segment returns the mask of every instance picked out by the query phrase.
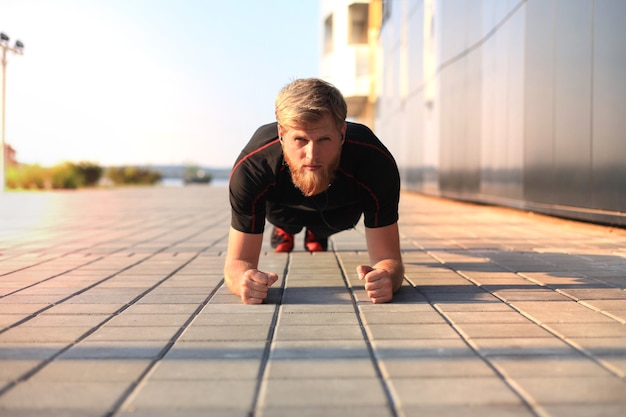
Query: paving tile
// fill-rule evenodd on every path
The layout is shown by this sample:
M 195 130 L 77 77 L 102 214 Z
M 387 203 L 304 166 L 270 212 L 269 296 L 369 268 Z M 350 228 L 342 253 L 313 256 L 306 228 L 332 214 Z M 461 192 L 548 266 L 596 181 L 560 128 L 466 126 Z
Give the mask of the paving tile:
M 28 315 L 34 313 L 50 306 L 50 304 L 46 303 L 39 303 L 17 304 L 11 303 L 1 304 L 0 302 L 0 315 L 7 315 L 11 314 L 22 315 Z
M 394 380 L 401 378 L 466 377 L 474 377 L 497 376 L 487 363 L 477 356 L 473 357 L 469 355 L 465 357 L 460 356 L 452 357 L 441 356 L 437 357 L 423 355 L 422 357 L 392 357 L 381 360 L 381 367 L 384 377 Z
M 63 315 L 59 314 L 46 314 L 49 312 L 46 312 L 31 319 L 26 323 L 23 324 L 24 327 L 63 327 L 67 326 L 71 327 L 80 326 L 87 326 L 94 327 L 107 320 L 110 316 L 106 314 L 92 314 L 88 315 L 66 314 Z
M 625 408 L 624 404 L 611 404 L 604 403 L 602 404 L 580 404 L 554 405 L 550 404 L 542 407 L 550 416 L 555 417 L 623 417 Z
M 150 361 L 146 360 L 108 360 L 102 361 L 94 359 L 90 360 L 76 359 L 78 360 L 56 360 L 49 363 L 40 371 L 34 376 L 34 380 L 42 382 L 65 382 L 69 381 L 76 382 L 131 382 L 137 379 L 150 365 Z
M 435 303 L 437 308 L 438 309 L 444 312 L 508 312 L 514 311 L 511 307 L 497 299 L 492 299 L 492 300 L 476 302 L 463 302 Z
M 166 353 L 165 359 L 190 360 L 216 360 L 220 359 L 237 361 L 235 360 L 256 359 L 261 360 L 265 352 L 268 343 L 264 340 L 262 341 L 192 341 L 175 343 L 173 347 Z
M 86 304 L 64 304 L 56 304 L 45 312 L 48 314 L 69 314 L 73 315 L 90 314 L 113 314 L 126 306 L 126 303 L 120 303 L 108 304 L 104 303 Z
M 271 379 L 264 382 L 265 387 L 262 392 L 261 403 L 263 407 L 271 408 L 276 407 L 306 407 L 329 406 L 337 407 L 354 405 L 359 406 L 374 406 L 383 407 L 388 403 L 380 381 L 376 378 L 330 378 L 328 379 Z
M 595 377 L 600 376 L 605 377 L 610 375 L 609 371 L 594 361 L 587 357 L 580 354 L 574 354 L 570 357 L 564 356 L 507 356 L 490 358 L 490 361 L 502 372 L 512 378 L 525 377 L 581 377 L 588 376 Z
M 226 188 L 185 187 L 88 191 L 64 194 L 36 194 L 38 199 L 56 198 L 64 209 L 55 227 L 26 234 L 2 250 L 0 271 L 11 272 L 0 279 L 0 384 L 0 415 L 23 416 L 103 417 L 114 404 L 124 404 L 117 416 L 313 416 L 515 416 L 623 416 L 626 370 L 625 295 L 626 234 L 619 230 L 552 219 L 494 207 L 469 205 L 404 193 L 401 202 L 402 248 L 408 278 L 390 304 L 372 304 L 355 272 L 356 265 L 369 263 L 361 227 L 331 237 L 336 252 L 309 254 L 300 247 L 291 254 L 274 254 L 265 238 L 259 267 L 281 273 L 265 304 L 245 305 L 224 286 L 222 274 L 229 216 Z M 74 213 L 104 196 L 108 199 L 105 211 L 97 204 L 86 218 Z M 131 396 L 127 388 L 141 377 Z M 1 329 L 27 318 L 12 329 Z M 0 217 L 0 237 L 5 228 Z
M 96 407 L 93 409 L 70 409 L 66 408 L 56 409 L 35 409 L 31 408 L 15 409 L 0 409 L 2 411 L 10 414 L 11 417 L 102 417 L 103 412 Z
M 445 319 L 438 313 L 434 311 L 416 312 L 409 312 L 401 314 L 391 314 L 387 312 L 378 312 L 371 310 L 366 310 L 364 314 L 366 324 L 370 325 L 379 324 L 446 324 Z
M 8 304 L 38 304 L 49 305 L 54 304 L 58 302 L 65 297 L 54 294 L 50 295 L 46 294 L 42 295 L 27 295 L 13 294 L 2 298 L 0 298 L 0 306 Z
M 474 339 L 473 343 L 477 348 L 479 353 L 486 356 L 544 356 L 548 355 L 561 356 L 569 356 L 576 353 L 575 349 L 563 341 L 555 337 L 549 338 L 534 338 L 484 338 Z
M 576 302 L 567 301 L 563 302 L 557 301 L 553 302 L 521 301 L 516 301 L 511 304 L 540 323 L 594 323 L 611 322 L 610 318 L 595 311 L 586 306 Z
M 269 324 L 261 324 L 259 325 L 244 325 L 222 326 L 205 326 L 193 325 L 188 328 L 182 336 L 180 340 L 183 342 L 192 341 L 235 341 L 258 340 L 264 341 L 268 338 Z
M 124 314 L 118 315 L 112 319 L 107 324 L 107 326 L 118 327 L 139 327 L 162 326 L 167 327 L 171 326 L 180 328 L 189 318 L 189 314 L 130 314 L 126 312 Z
M 369 358 L 369 352 L 365 342 L 362 338 L 359 340 L 302 340 L 274 341 L 270 355 L 271 360 L 318 359 L 358 359 Z
M 194 320 L 192 326 L 201 326 L 224 325 L 234 326 L 247 325 L 259 326 L 260 325 L 271 325 L 274 316 L 274 312 L 260 313 L 246 313 L 234 314 L 210 312 L 210 313 L 205 310 L 205 312 L 197 316 Z
M 453 405 L 415 405 L 403 407 L 403 415 L 407 417 L 437 416 L 440 417 L 456 417 L 460 416 L 469 417 L 530 417 L 535 415 L 527 406 L 523 405 Z
M 31 343 L 23 342 L 19 343 L 11 342 L 5 342 L 0 339 L 0 360 L 45 360 L 54 356 L 69 345 L 66 343 L 51 342 Z
M 169 315 L 186 314 L 190 315 L 192 313 L 198 308 L 198 304 L 167 304 L 136 304 L 129 306 L 127 310 L 125 310 L 125 314 L 165 314 Z
M 215 302 L 213 298 L 210 303 L 205 306 L 203 313 L 225 313 L 230 314 L 253 313 L 272 313 L 277 309 L 276 305 L 270 304 L 245 305 L 238 301 L 234 303 L 228 303 L 222 304 Z
M 282 313 L 288 314 L 293 313 L 350 313 L 354 314 L 355 310 L 354 306 L 351 304 L 331 304 L 333 303 L 325 304 L 288 304 L 283 302 L 280 307 Z
M 241 380 L 149 380 L 128 406 L 129 409 L 157 409 L 161 408 L 178 410 L 211 409 L 225 409 L 248 410 L 252 407 L 252 400 L 257 384 L 254 379 L 245 379 Z
M 57 410 L 61 409 L 78 410 L 95 410 L 103 413 L 112 408 L 128 387 L 128 382 L 88 382 L 82 381 L 78 382 L 48 381 L 26 381 L 3 395 L 0 399 L 0 410 L 6 410 L 11 413 L 15 410 L 28 410 L 32 409 L 39 410 Z
M 258 376 L 261 365 L 261 360 L 256 358 L 248 359 L 242 357 L 238 358 L 221 358 L 217 357 L 209 358 L 180 358 L 175 355 L 171 355 L 160 361 L 150 376 L 150 380 L 180 380 L 184 381 L 205 380 L 241 380 L 245 379 L 256 380 Z
M 123 327 L 106 325 L 100 328 L 88 336 L 88 341 L 92 342 L 101 341 L 162 341 L 167 342 L 181 329 L 177 326 L 131 326 Z
M 522 403 L 515 393 L 499 378 L 493 376 L 491 377 L 407 378 L 393 379 L 393 386 L 402 407 L 413 406 L 436 405 L 517 405 Z
M 626 291 L 615 288 L 588 288 L 584 289 L 561 289 L 558 291 L 576 300 L 626 300 Z
M 114 359 L 155 359 L 165 346 L 165 342 L 149 341 L 91 341 L 85 340 L 72 347 L 61 355 L 59 359 L 97 359 L 101 360 Z
M 366 326 L 373 339 L 379 340 L 390 339 L 443 339 L 450 338 L 454 339 L 459 337 L 452 327 L 447 324 L 374 324 Z
M 321 416 L 330 417 L 389 417 L 394 416 L 388 407 L 382 406 L 357 406 L 353 405 L 347 406 L 317 406 L 309 407 L 305 406 L 299 407 L 268 407 L 261 409 L 257 415 L 261 417 L 290 417 L 294 416 L 303 417 L 317 417 Z
M 472 311 L 448 312 L 444 315 L 453 323 L 459 325 L 470 324 L 526 324 L 530 323 L 529 319 L 516 312 L 510 310 L 510 311 L 492 312 Z
M 359 304 L 359 310 L 365 313 L 374 312 L 392 314 L 411 314 L 415 313 L 418 314 L 422 312 L 431 312 L 435 311 L 432 305 L 427 302 L 408 303 L 406 304 L 398 303 L 391 301 L 393 302 L 382 304 Z
M 266 378 L 271 379 L 325 379 L 348 378 L 365 378 L 376 379 L 377 375 L 373 363 L 369 357 L 361 358 L 349 357 L 340 357 L 338 358 L 313 358 L 291 359 L 274 359 L 269 361 L 266 372 Z
M 286 304 L 340 304 L 344 303 L 347 304 L 351 302 L 351 298 L 349 293 L 345 287 L 339 287 L 335 288 L 287 288 L 283 295 L 282 302 Z
M 350 313 L 286 313 L 283 311 L 279 318 L 278 326 L 295 326 L 318 325 L 347 325 L 358 326 L 359 322 L 357 317 L 354 312 Z
M 455 358 L 459 357 L 474 358 L 476 355 L 467 344 L 459 338 L 455 339 L 424 339 L 386 340 L 376 339 L 372 341 L 376 357 L 380 359 L 391 358 L 415 358 L 420 359 L 426 357 L 438 357 Z
M 575 377 L 571 376 L 563 377 L 550 376 L 536 377 L 516 378 L 516 383 L 532 397 L 537 402 L 543 404 L 582 404 L 605 403 L 618 403 L 623 404 L 626 408 L 626 383 L 622 380 L 612 376 L 586 376 Z
M 290 340 L 359 340 L 363 338 L 363 334 L 360 328 L 352 325 L 294 325 L 292 326 L 280 326 L 276 329 L 275 340 L 279 341 Z
M 15 343 L 17 342 L 34 343 L 74 342 L 91 330 L 91 326 L 82 326 L 78 327 L 72 326 L 56 326 L 52 327 L 34 326 L 20 326 L 8 330 L 0 335 L 0 343 Z
M 541 338 L 549 337 L 551 335 L 548 331 L 533 323 L 464 323 L 456 326 L 457 330 L 463 334 L 467 339 L 490 338 L 530 338 L 534 337 Z
M 508 302 L 525 301 L 567 301 L 571 299 L 566 296 L 548 289 L 541 289 L 509 290 L 504 289 L 504 290 L 493 291 L 497 296 Z
M 626 337 L 626 326 L 623 324 L 615 322 L 611 323 L 596 323 L 592 326 L 585 322 L 581 323 L 555 323 L 549 324 L 550 328 L 562 335 L 566 338 L 591 337 L 595 338 L 600 337 Z
M 0 359 L 0 381 L 10 382 L 16 380 L 23 375 L 28 372 L 32 370 L 44 362 L 40 360 L 18 359 Z
M 496 302 L 500 302 L 500 300 L 491 294 L 481 291 L 461 292 L 448 292 L 444 291 L 440 292 L 431 292 L 424 294 L 428 301 L 434 304 L 443 304 L 450 303 L 454 304 L 461 303 L 475 303 Z

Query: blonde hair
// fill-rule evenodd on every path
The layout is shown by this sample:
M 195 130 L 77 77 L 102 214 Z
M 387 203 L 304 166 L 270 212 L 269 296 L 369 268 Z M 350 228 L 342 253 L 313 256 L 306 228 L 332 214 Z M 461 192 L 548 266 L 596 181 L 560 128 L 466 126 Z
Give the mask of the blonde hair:
M 275 102 L 275 111 L 276 119 L 279 125 L 286 128 L 305 127 L 317 122 L 326 115 L 332 116 L 339 129 L 343 127 L 347 114 L 347 104 L 341 92 L 331 84 L 318 78 L 308 78 L 295 80 L 280 90 Z

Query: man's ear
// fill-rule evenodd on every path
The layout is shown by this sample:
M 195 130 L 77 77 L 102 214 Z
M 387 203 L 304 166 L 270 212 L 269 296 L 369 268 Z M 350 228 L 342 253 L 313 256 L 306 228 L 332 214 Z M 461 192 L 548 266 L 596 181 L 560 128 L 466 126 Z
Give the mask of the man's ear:
M 346 133 L 347 127 L 347 123 L 344 122 L 343 126 L 341 130 L 342 139 L 341 142 L 343 144 L 345 140 Z
M 281 125 L 279 123 L 277 126 L 279 139 L 280 139 L 282 143 L 282 139 L 283 137 L 284 131 Z

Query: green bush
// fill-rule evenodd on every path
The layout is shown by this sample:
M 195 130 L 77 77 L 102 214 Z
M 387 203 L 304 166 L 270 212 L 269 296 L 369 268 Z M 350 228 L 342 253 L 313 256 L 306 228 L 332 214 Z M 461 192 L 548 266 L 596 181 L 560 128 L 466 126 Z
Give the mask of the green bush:
M 92 187 L 98 185 L 104 171 L 99 165 L 89 162 L 76 163 L 66 162 L 49 168 L 36 165 L 20 165 L 16 167 L 8 167 L 6 177 L 7 188 L 12 189 L 42 190 L 49 189 L 76 189 L 82 187 Z M 132 166 L 108 168 L 105 175 L 116 185 L 152 185 L 158 183 L 162 178 L 161 172 Z
M 64 164 L 57 165 L 51 168 L 51 187 L 54 189 L 75 189 L 83 185 L 85 181 L 83 176 L 79 171 L 76 165 L 69 163 L 62 163 Z
M 74 189 L 85 186 L 94 186 L 98 184 L 102 174 L 102 168 L 95 164 L 88 162 L 83 162 L 76 164 L 70 162 L 66 162 L 49 168 L 38 165 L 28 165 L 24 164 L 13 167 L 8 167 L 6 178 L 6 186 L 10 189 L 42 190 L 47 189 Z
M 81 162 L 74 166 L 76 170 L 80 176 L 82 176 L 84 182 L 84 186 L 94 186 L 98 184 L 102 176 L 103 172 L 103 168 L 96 164 L 89 162 Z
M 127 166 L 125 167 L 111 167 L 107 169 L 106 176 L 108 178 L 116 185 L 153 185 L 159 182 L 162 178 L 161 172 L 132 166 Z
M 7 188 L 14 189 L 23 189 L 38 190 L 45 189 L 50 183 L 49 169 L 36 165 L 21 165 L 14 167 L 12 166 L 7 169 L 6 184 Z

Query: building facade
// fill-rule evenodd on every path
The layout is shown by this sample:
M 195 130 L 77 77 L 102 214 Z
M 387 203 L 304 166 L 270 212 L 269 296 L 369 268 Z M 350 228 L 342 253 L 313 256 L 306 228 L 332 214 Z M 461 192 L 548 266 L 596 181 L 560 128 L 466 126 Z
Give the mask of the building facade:
M 622 76 L 626 62 L 626 2 L 615 0 L 373 0 L 368 3 L 369 88 L 363 109 L 352 105 L 351 117 L 369 124 L 395 155 L 400 169 L 404 189 L 453 198 L 508 206 L 550 214 L 624 226 L 626 222 L 626 128 L 626 77 Z M 354 2 L 324 1 L 322 7 L 324 42 L 333 42 L 334 53 L 352 46 L 338 27 L 340 23 L 350 27 L 349 11 Z M 348 97 L 363 97 L 365 89 L 357 91 L 345 65 L 331 65 L 325 48 L 321 76 L 336 84 Z

